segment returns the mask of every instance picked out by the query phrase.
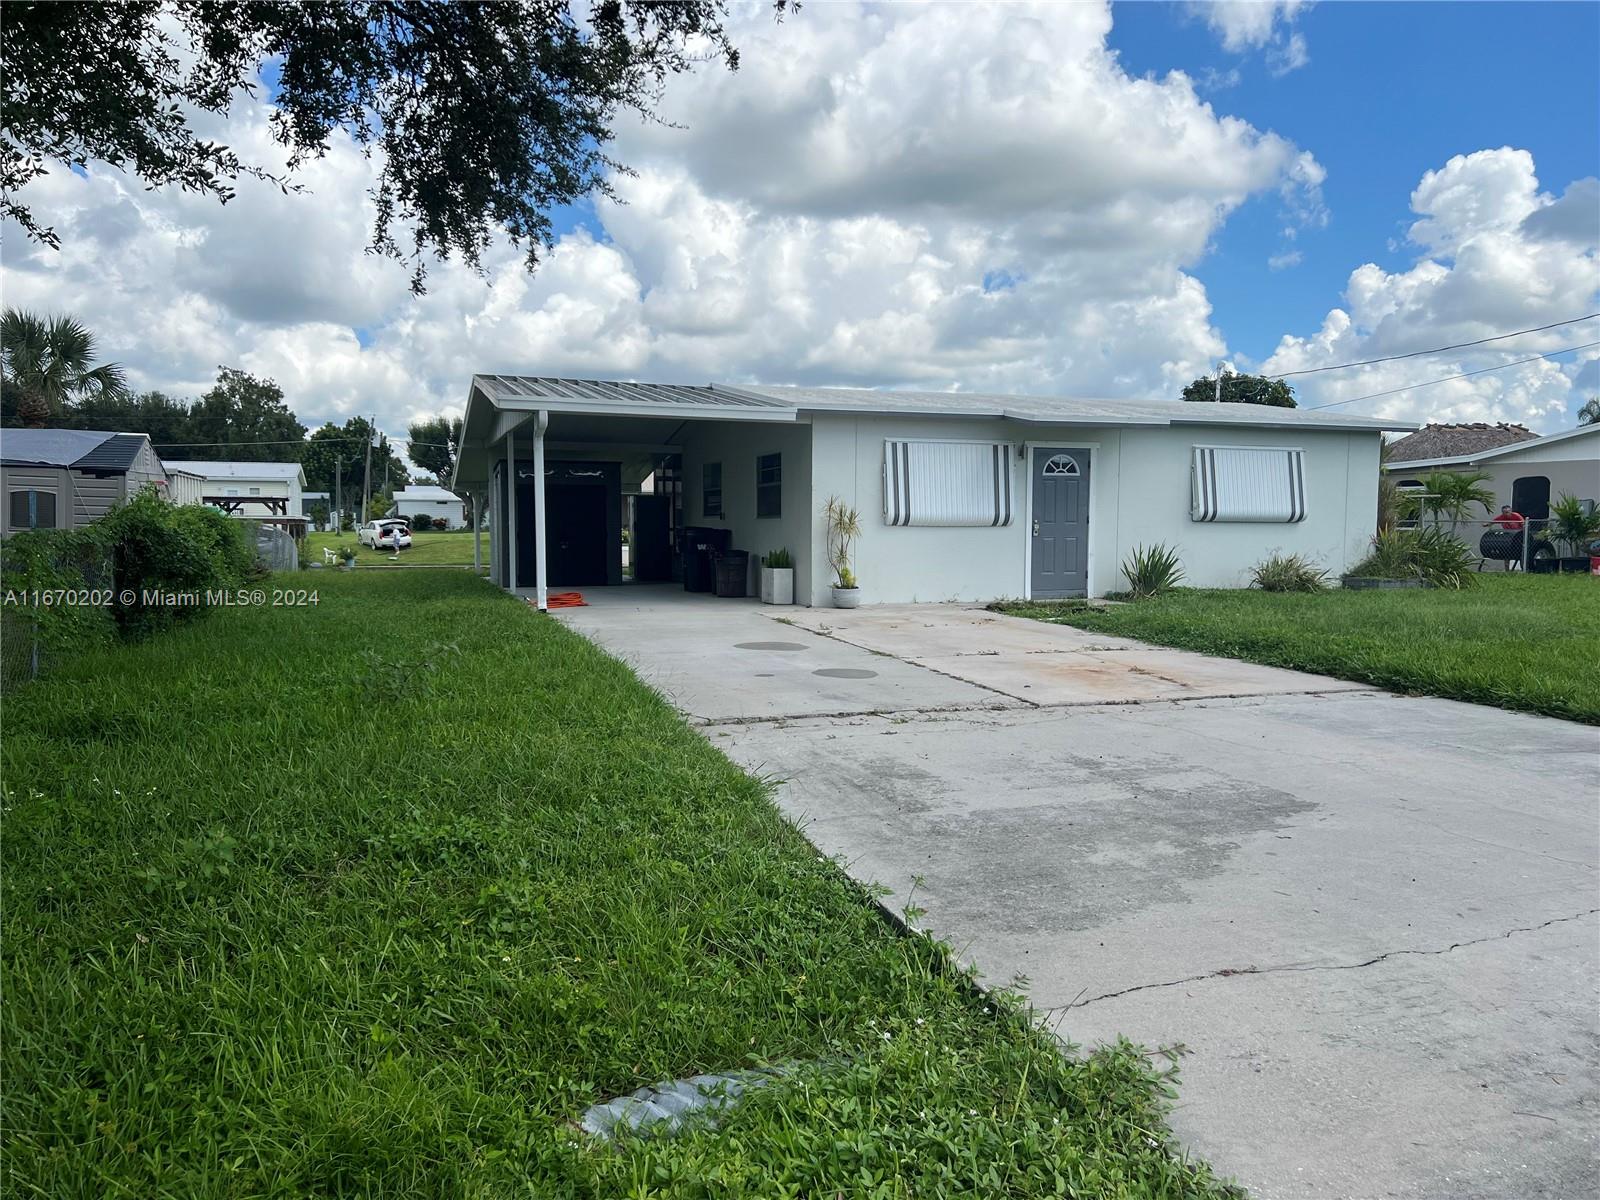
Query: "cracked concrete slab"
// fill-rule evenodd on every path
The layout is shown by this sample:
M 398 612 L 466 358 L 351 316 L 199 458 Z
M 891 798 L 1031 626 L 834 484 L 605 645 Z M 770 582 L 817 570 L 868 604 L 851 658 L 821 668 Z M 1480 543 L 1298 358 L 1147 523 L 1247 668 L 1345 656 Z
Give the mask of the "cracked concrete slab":
M 789 609 L 790 625 L 721 609 L 724 641 L 803 638 L 806 625 L 828 626 L 807 672 L 822 665 L 878 671 L 878 679 L 843 681 L 884 702 L 929 695 L 894 710 L 802 708 L 834 697 L 772 672 L 715 706 L 727 713 L 760 688 L 794 688 L 705 729 L 741 765 L 782 780 L 777 799 L 820 848 L 928 910 L 923 922 L 998 983 L 1020 975 L 1062 1039 L 1089 1045 L 1123 1034 L 1146 1044 L 1187 1046 L 1174 1128 L 1192 1148 L 1261 1197 L 1568 1197 L 1600 1175 L 1600 729 L 1472 705 L 1337 688 L 1312 675 L 1286 693 L 1252 669 L 1243 698 L 1137 696 L 1141 673 L 1129 670 L 1112 704 L 1034 703 L 943 672 L 949 664 L 999 659 L 1007 672 L 980 676 L 1005 687 L 1028 678 L 1018 659 L 1117 659 L 1192 686 L 1209 666 L 1154 647 L 1107 647 L 1054 626 L 1021 627 L 949 605 L 842 627 L 854 614 Z M 691 678 L 690 697 L 717 695 L 728 659 L 705 651 L 702 622 L 646 616 L 644 633 L 595 611 L 587 622 L 603 645 L 628 645 L 649 678 L 664 665 Z

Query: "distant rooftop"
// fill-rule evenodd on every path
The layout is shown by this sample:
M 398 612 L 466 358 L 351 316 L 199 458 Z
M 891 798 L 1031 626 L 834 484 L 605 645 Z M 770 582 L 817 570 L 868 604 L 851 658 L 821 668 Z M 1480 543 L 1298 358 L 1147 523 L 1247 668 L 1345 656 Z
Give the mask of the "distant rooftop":
M 432 485 L 409 485 L 394 492 L 395 502 L 407 501 L 430 502 L 460 502 L 460 497 L 448 489 Z
M 302 465 L 297 462 L 217 461 L 195 460 L 166 460 L 163 465 L 167 468 L 211 479 L 293 480 L 302 476 Z
M 1520 424 L 1474 422 L 1470 423 L 1431 423 L 1391 444 L 1390 462 L 1394 463 L 1462 456 L 1534 439 L 1537 435 Z

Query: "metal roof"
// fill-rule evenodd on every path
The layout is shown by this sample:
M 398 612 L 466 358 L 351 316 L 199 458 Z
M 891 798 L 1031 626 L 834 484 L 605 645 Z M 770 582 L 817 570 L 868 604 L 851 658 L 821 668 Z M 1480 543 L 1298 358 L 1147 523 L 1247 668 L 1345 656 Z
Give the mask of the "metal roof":
M 1414 423 L 1258 405 L 1157 400 L 1076 398 L 960 392 L 943 392 L 751 385 L 744 390 L 771 399 L 784 401 L 803 411 L 882 413 L 890 415 L 990 416 L 1032 423 L 1118 426 L 1192 424 L 1280 428 L 1310 428 L 1378 431 L 1415 428 Z
M 303 470 L 299 462 L 170 460 L 163 463 L 164 468 L 211 479 L 293 480 L 302 476 Z
M 604 405 L 683 407 L 784 408 L 789 406 L 742 389 L 717 384 L 687 385 L 500 375 L 476 375 L 473 383 L 492 400 L 524 400 L 589 401 Z
M 395 491 L 393 497 L 397 503 L 407 499 L 421 502 L 461 502 L 461 497 L 445 488 L 429 485 L 409 485 Z

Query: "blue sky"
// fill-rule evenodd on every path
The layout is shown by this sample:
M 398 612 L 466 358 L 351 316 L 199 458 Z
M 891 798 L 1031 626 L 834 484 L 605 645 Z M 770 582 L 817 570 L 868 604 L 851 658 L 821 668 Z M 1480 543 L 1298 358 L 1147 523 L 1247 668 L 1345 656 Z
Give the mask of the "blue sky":
M 1266 260 L 1282 249 L 1278 208 L 1272 198 L 1256 198 L 1231 217 L 1215 240 L 1213 253 L 1192 270 L 1205 284 L 1231 348 L 1261 360 L 1284 331 L 1312 331 L 1344 287 L 1351 270 L 1369 260 L 1389 270 L 1405 269 L 1418 255 L 1402 238 L 1413 219 L 1406 202 L 1424 172 L 1441 166 L 1453 156 L 1507 145 L 1532 151 L 1544 190 L 1558 193 L 1572 180 L 1600 174 L 1600 98 L 1596 84 L 1600 37 L 1600 5 L 1588 3 L 1324 3 L 1299 12 L 1296 23 L 1309 48 L 1310 63 L 1277 77 L 1261 53 L 1228 53 L 1210 28 L 1185 3 L 1116 3 L 1109 44 L 1130 74 L 1160 77 L 1175 69 L 1189 74 L 1218 112 L 1239 116 L 1312 152 L 1328 172 L 1322 192 L 1331 217 L 1325 229 L 1303 231 L 1294 244 L 1304 257 L 1297 267 L 1272 272 Z M 1237 71 L 1237 84 L 1207 87 L 1205 80 Z

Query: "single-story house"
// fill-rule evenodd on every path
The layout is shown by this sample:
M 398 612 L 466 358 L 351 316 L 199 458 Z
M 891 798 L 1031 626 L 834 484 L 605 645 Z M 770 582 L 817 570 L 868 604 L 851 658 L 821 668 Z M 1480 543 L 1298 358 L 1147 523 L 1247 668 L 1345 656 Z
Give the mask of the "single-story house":
M 431 520 L 443 518 L 448 529 L 459 529 L 466 524 L 464 505 L 460 497 L 446 488 L 428 485 L 410 485 L 393 492 L 394 512 L 398 516 L 410 518 L 418 514 L 426 514 Z
M 752 576 L 763 553 L 782 547 L 794 555 L 796 603 L 827 605 L 831 588 L 824 506 L 835 495 L 861 512 L 855 567 L 866 603 L 1097 595 L 1122 589 L 1120 566 L 1134 548 L 1162 542 L 1177 549 L 1190 584 L 1241 587 L 1255 564 L 1273 552 L 1300 553 L 1337 573 L 1362 557 L 1375 527 L 1381 435 L 1405 423 L 1253 405 L 1109 400 L 823 388 L 627 383 L 479 374 L 471 380 L 453 486 L 494 514 L 491 576 L 502 585 L 533 589 L 541 604 L 548 589 L 622 583 L 622 517 L 632 509 L 631 551 L 637 567 L 677 559 L 703 528 L 730 531 L 732 547 L 749 551 Z
M 94 520 L 147 485 L 166 491 L 168 478 L 146 434 L 58 429 L 6 429 L 0 432 L 0 492 L 5 495 L 4 533 L 33 528 L 78 528 Z
M 1471 472 L 1487 474 L 1484 486 L 1494 493 L 1493 513 L 1506 504 L 1531 520 L 1542 521 L 1549 517 L 1550 503 L 1565 493 L 1590 502 L 1600 501 L 1600 423 L 1544 436 L 1518 440 L 1474 451 L 1424 457 L 1391 458 L 1385 470 L 1401 489 L 1425 490 L 1427 477 L 1432 471 Z
M 168 471 L 197 477 L 202 481 L 198 498 L 186 497 L 179 502 L 210 504 L 236 515 L 257 516 L 264 514 L 280 517 L 300 517 L 306 480 L 301 464 L 297 462 L 250 462 L 232 461 L 170 460 L 164 464 Z

